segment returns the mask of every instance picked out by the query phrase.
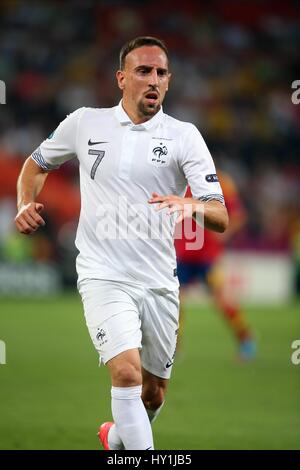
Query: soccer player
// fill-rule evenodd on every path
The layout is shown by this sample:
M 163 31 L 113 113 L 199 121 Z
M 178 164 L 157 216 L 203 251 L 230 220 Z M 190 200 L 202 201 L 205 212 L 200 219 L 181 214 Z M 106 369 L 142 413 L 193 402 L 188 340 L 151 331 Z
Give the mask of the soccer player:
M 175 239 L 175 246 L 178 260 L 177 271 L 180 284 L 180 327 L 178 339 L 178 343 L 181 343 L 185 316 L 184 308 L 188 285 L 196 281 L 204 282 L 212 295 L 218 309 L 223 315 L 235 337 L 238 347 L 238 359 L 245 361 L 253 359 L 256 353 L 256 346 L 251 329 L 247 323 L 241 305 L 229 290 L 225 290 L 225 280 L 220 261 L 227 245 L 230 240 L 244 225 L 246 221 L 246 214 L 234 182 L 228 173 L 218 171 L 218 179 L 221 185 L 230 219 L 230 226 L 223 235 L 203 229 L 193 221 L 191 228 L 191 235 L 203 239 L 203 247 L 198 250 L 188 250 L 188 244 L 193 242 L 193 238 L 185 238 L 184 229 L 180 230 L 183 236 Z M 190 187 L 185 196 L 191 197 Z M 186 219 L 181 224 L 186 223 Z
M 70 114 L 25 162 L 18 180 L 18 212 L 15 220 L 18 230 L 26 235 L 32 233 L 45 223 L 42 216 L 43 205 L 36 200 L 49 173 L 71 158 L 79 159 L 80 170 L 81 209 L 76 241 L 79 254 L 77 258 L 78 288 L 82 298 L 85 316 L 90 335 L 101 361 L 108 367 L 112 382 L 111 401 L 114 423 L 108 422 L 100 426 L 99 437 L 105 449 L 127 449 L 146 450 L 154 448 L 151 424 L 161 410 L 173 363 L 178 325 L 178 284 L 173 236 L 175 222 L 192 214 L 196 219 L 203 220 L 206 228 L 222 233 L 228 225 L 228 216 L 219 182 L 206 176 L 215 174 L 214 163 L 201 135 L 193 124 L 178 121 L 163 112 L 162 104 L 170 82 L 168 51 L 164 43 L 158 39 L 150 37 L 139 37 L 125 44 L 120 51 L 120 67 L 116 74 L 117 83 L 122 93 L 122 100 L 117 106 L 107 109 L 81 108 Z M 187 184 L 192 188 L 193 198 L 184 198 Z

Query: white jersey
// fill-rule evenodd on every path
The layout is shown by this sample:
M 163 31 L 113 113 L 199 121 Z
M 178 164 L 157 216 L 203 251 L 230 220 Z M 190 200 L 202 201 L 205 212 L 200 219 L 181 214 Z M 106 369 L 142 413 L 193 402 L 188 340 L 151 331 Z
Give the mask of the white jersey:
M 154 205 L 147 204 L 153 192 L 164 195 L 172 194 L 184 196 L 188 183 L 194 197 L 204 201 L 212 199 L 223 201 L 222 191 L 217 179 L 214 163 L 201 135 L 193 124 L 179 121 L 165 114 L 162 109 L 146 123 L 135 125 L 130 119 L 120 103 L 117 107 L 103 109 L 91 108 L 81 108 L 69 115 L 31 156 L 42 169 L 51 170 L 57 168 L 63 163 L 75 157 L 79 160 L 80 175 L 81 209 L 76 239 L 76 246 L 79 251 L 76 263 L 79 281 L 88 278 L 102 279 L 131 282 L 145 285 L 151 288 L 177 289 L 179 283 L 176 274 L 176 255 L 173 240 L 174 228 L 176 216 L 169 216 L 166 210 L 157 212 Z

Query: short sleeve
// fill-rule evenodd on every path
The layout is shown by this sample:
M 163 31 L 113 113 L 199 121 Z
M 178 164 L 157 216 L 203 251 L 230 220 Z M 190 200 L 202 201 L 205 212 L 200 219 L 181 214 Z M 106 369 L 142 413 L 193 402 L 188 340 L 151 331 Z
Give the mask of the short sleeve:
M 76 157 L 76 143 L 78 123 L 85 108 L 80 108 L 70 114 L 62 121 L 54 132 L 45 140 L 41 144 L 32 154 L 31 157 L 40 167 L 47 171 L 59 168 L 61 164 Z
M 202 201 L 218 200 L 224 204 L 224 199 L 220 183 L 219 183 L 214 163 L 210 153 L 205 143 L 203 138 L 197 128 L 191 124 L 190 128 L 183 138 L 182 143 L 182 169 L 188 184 L 190 186 L 193 197 Z

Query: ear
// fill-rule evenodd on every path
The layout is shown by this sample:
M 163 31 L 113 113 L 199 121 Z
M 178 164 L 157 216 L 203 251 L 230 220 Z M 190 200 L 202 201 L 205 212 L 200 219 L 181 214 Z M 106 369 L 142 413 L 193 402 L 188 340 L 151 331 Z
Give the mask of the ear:
M 122 90 L 124 90 L 125 86 L 125 75 L 124 71 L 120 70 L 119 69 L 116 73 L 116 77 L 118 85 L 118 87 Z

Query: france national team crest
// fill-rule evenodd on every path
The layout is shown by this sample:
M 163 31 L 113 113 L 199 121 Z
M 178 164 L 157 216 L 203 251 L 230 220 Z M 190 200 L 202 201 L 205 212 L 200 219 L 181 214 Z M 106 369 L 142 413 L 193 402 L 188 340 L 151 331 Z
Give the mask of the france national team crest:
M 98 331 L 96 335 L 96 339 L 99 341 L 100 345 L 101 346 L 106 343 L 107 343 L 106 334 L 106 333 L 103 329 L 99 329 L 98 327 Z
M 149 163 L 155 166 L 160 167 L 168 166 L 170 162 L 171 154 L 171 142 L 166 139 L 161 139 L 163 140 L 153 138 L 150 144 L 148 156 L 148 163 Z

